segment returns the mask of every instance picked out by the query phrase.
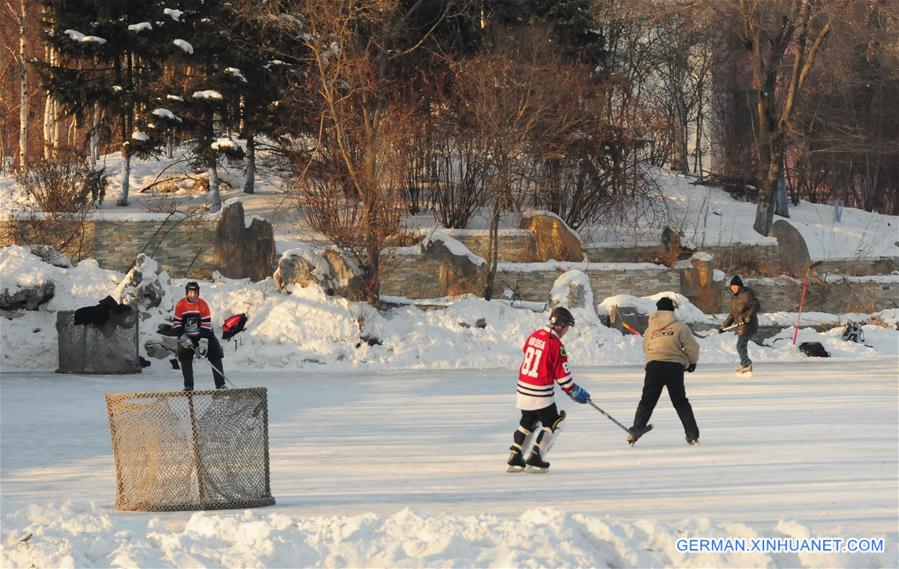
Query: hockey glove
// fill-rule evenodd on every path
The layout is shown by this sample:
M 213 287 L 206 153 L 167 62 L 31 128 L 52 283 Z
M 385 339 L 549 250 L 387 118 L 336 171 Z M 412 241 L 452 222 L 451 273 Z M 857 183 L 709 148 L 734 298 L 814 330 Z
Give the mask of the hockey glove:
M 208 345 L 209 343 L 207 338 L 201 338 L 198 343 L 197 352 L 200 357 L 206 357 L 208 350 Z
M 688 367 L 684 370 L 688 373 L 690 373 L 694 372 L 697 366 L 697 364 L 695 363 L 690 363 Z
M 186 350 L 194 350 L 193 343 L 187 335 L 183 335 L 179 338 L 178 342 L 181 347 Z
M 575 384 L 572 389 L 567 392 L 568 396 L 576 402 L 582 404 L 586 404 L 591 398 L 590 394 L 586 390 Z

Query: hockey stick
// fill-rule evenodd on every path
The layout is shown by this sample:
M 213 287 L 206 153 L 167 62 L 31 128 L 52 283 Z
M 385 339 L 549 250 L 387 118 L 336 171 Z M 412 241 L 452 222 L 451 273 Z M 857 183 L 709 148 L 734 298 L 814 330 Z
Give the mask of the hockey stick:
M 713 330 L 709 333 L 703 336 L 698 337 L 706 338 L 722 333 L 734 330 L 735 329 L 744 325 L 746 323 L 737 323 L 739 324 L 734 324 L 726 327 L 719 330 Z
M 225 382 L 233 388 L 239 388 L 235 384 L 228 379 L 223 372 L 213 365 L 211 361 L 209 361 L 205 355 L 202 355 L 194 350 L 198 358 L 203 360 L 216 372 L 221 375 Z
M 634 433 L 629 429 L 622 424 L 613 417 L 607 413 L 601 408 L 592 402 L 589 398 L 586 402 L 595 409 L 604 415 L 621 428 L 629 434 L 633 435 Z
M 622 322 L 622 327 L 632 334 L 635 335 L 642 336 L 642 333 L 641 333 L 637 330 L 623 321 Z

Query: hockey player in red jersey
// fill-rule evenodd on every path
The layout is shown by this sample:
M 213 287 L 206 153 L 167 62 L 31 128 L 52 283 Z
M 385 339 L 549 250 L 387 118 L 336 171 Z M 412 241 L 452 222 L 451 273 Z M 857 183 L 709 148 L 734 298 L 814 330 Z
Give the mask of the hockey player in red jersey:
M 214 382 L 217 389 L 225 388 L 222 363 L 223 351 L 212 330 L 211 311 L 207 303 L 199 295 L 200 288 L 197 282 L 187 282 L 184 299 L 179 300 L 174 309 L 173 318 L 173 329 L 179 339 L 178 357 L 184 381 L 184 391 L 192 391 L 194 387 L 193 370 L 193 358 L 197 355 L 205 358 L 212 364 Z
M 517 406 L 521 411 L 520 425 L 513 435 L 513 443 L 508 461 L 508 472 L 516 472 L 526 469 L 530 471 L 546 471 L 550 465 L 545 459 L 559 433 L 561 423 L 565 417 L 564 411 L 558 412 L 554 399 L 554 389 L 556 384 L 577 403 L 586 404 L 590 399 L 590 394 L 573 381 L 569 367 L 567 354 L 561 340 L 570 327 L 574 326 L 574 319 L 569 310 L 558 306 L 551 313 L 549 325 L 536 331 L 528 337 L 523 348 L 523 360 L 520 367 L 517 388 Z M 533 447 L 526 459 L 522 454 L 536 435 Z

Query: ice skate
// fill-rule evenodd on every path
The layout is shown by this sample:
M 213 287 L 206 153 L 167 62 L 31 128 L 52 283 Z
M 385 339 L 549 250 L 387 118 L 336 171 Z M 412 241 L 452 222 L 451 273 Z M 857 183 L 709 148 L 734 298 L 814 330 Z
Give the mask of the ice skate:
M 528 457 L 526 461 L 526 472 L 537 473 L 543 473 L 547 472 L 551 464 L 541 458 L 539 450 L 535 448 Z
M 649 424 L 643 427 L 632 427 L 628 429 L 630 433 L 627 437 L 627 442 L 629 446 L 634 446 L 637 441 L 645 434 L 653 429 L 653 424 Z
M 516 450 L 511 452 L 507 462 L 507 472 L 513 473 L 514 472 L 520 472 L 524 470 L 527 465 L 526 464 L 520 452 Z

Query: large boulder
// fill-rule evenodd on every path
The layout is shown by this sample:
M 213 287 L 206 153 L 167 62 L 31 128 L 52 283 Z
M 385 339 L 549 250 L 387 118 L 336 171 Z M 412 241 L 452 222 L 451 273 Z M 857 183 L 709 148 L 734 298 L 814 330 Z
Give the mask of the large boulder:
M 330 246 L 323 251 L 322 255 L 327 262 L 330 269 L 333 287 L 337 295 L 353 300 L 366 300 L 366 280 L 363 272 L 357 263 L 352 259 L 346 257 L 334 246 Z
M 243 204 L 237 198 L 226 201 L 221 211 L 216 228 L 215 245 L 215 256 L 221 274 L 230 278 L 249 278 L 254 281 L 261 281 L 271 275 L 276 265 L 276 252 L 273 227 L 270 222 L 258 216 L 251 216 L 249 220 L 245 219 Z
M 147 309 L 156 307 L 160 305 L 167 289 L 171 287 L 171 280 L 167 272 L 154 259 L 142 253 L 136 257 L 134 266 L 129 271 L 111 295 L 121 304 L 136 304 L 140 309 L 140 313 L 144 314 Z
M 283 253 L 272 278 L 280 289 L 286 290 L 295 284 L 302 287 L 318 284 L 328 295 L 336 295 L 353 300 L 365 300 L 365 281 L 363 273 L 356 263 L 342 255 L 336 247 L 329 247 L 320 253 L 307 245 L 301 245 Z
M 520 224 L 520 228 L 529 230 L 534 234 L 536 249 L 535 255 L 538 262 L 551 260 L 580 262 L 585 260 L 584 249 L 579 237 L 563 220 L 553 213 L 544 211 L 531 211 L 523 214 Z
M 13 283 L 13 288 L 0 288 L 0 310 L 37 310 L 39 306 L 47 302 L 52 299 L 55 293 L 55 284 L 50 280 L 30 285 L 22 285 Z
M 704 252 L 697 252 L 690 258 L 688 266 L 685 262 L 679 263 L 681 281 L 681 291 L 692 303 L 705 313 L 716 313 L 721 311 L 721 293 L 722 285 L 714 280 L 714 258 L 711 254 Z
M 304 287 L 314 284 L 320 285 L 326 292 L 333 293 L 331 270 L 327 261 L 321 254 L 317 253 L 309 245 L 301 245 L 283 253 L 278 261 L 276 269 L 273 276 L 273 280 L 280 289 L 287 289 L 294 284 Z
M 588 308 L 596 310 L 589 278 L 582 270 L 572 270 L 564 273 L 556 279 L 549 294 L 549 308 L 554 308 L 562 305 L 570 310 Z
M 425 265 L 436 264 L 438 275 L 438 286 L 441 296 L 455 296 L 465 294 L 483 294 L 486 287 L 488 268 L 486 261 L 481 257 L 472 253 L 466 246 L 457 240 L 443 233 L 435 233 L 423 241 L 421 245 L 421 250 Z
M 595 322 L 598 318 L 596 306 L 589 277 L 585 272 L 575 269 L 564 273 L 556 279 L 549 294 L 548 306 L 549 310 L 560 305 L 570 310 L 575 317 L 576 322 Z
M 807 268 L 811 263 L 810 256 L 806 242 L 799 231 L 790 223 L 782 219 L 778 219 L 772 225 L 769 231 L 769 235 L 777 239 L 779 247 L 779 256 L 783 269 L 795 276 L 804 275 Z

